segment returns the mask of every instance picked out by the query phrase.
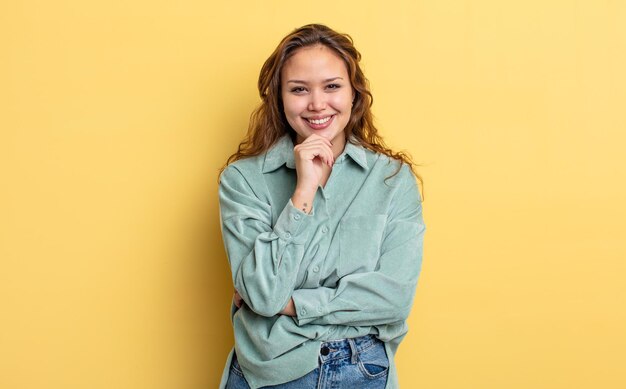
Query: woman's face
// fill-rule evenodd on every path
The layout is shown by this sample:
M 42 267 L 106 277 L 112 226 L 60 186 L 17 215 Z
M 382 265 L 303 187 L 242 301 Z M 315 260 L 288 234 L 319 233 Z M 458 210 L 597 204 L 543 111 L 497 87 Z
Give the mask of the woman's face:
M 315 45 L 298 49 L 285 63 L 281 72 L 281 92 L 285 115 L 289 124 L 297 134 L 297 143 L 301 142 L 312 134 L 317 134 L 328 139 L 335 145 L 343 147 L 345 143 L 345 135 L 344 130 L 350 118 L 353 98 L 353 91 L 345 62 L 331 49 L 323 45 Z

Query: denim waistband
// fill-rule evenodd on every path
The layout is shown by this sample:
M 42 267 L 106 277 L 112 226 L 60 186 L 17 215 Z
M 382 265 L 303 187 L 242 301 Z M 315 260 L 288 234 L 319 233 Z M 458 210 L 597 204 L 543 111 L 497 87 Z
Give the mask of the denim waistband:
M 332 360 L 349 357 L 353 359 L 357 358 L 359 352 L 363 351 L 377 344 L 378 343 L 383 343 L 373 335 L 360 336 L 362 337 L 341 339 L 324 342 L 320 346 L 320 352 L 319 356 L 322 361 Z

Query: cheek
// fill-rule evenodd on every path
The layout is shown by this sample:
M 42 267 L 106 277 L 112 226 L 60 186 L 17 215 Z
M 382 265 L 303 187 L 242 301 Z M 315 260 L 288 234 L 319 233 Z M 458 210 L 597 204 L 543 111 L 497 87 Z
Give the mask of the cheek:
M 288 98 L 283 98 L 283 105 L 286 116 L 298 116 L 302 110 L 301 106 L 301 102 L 297 99 L 286 97 Z
M 332 97 L 331 104 L 335 107 L 343 111 L 350 111 L 351 103 L 351 98 L 350 94 L 343 94 L 339 95 L 336 95 Z

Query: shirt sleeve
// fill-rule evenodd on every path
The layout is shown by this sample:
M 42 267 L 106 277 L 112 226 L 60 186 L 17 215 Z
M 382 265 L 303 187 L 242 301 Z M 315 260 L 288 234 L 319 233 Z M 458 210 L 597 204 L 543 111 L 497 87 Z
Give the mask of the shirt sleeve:
M 310 324 L 364 326 L 375 326 L 396 323 L 406 320 L 411 309 L 421 268 L 425 227 L 422 215 L 421 199 L 415 178 L 409 169 L 405 169 L 405 176 L 402 184 L 393 200 L 388 223 L 382 245 L 379 266 L 375 271 L 350 274 L 341 278 L 336 288 L 321 287 L 310 289 L 297 289 L 292 294 L 297 316 L 293 318 L 299 326 Z
M 228 166 L 220 177 L 219 192 L 220 212 L 222 235 L 233 279 L 234 286 L 250 309 L 260 315 L 270 317 L 279 313 L 286 305 L 294 289 L 299 266 L 304 255 L 304 245 L 311 230 L 311 219 L 313 214 L 307 214 L 294 207 L 290 200 L 280 212 L 276 222 L 272 226 L 272 209 L 269 203 L 260 199 L 242 173 L 233 166 Z

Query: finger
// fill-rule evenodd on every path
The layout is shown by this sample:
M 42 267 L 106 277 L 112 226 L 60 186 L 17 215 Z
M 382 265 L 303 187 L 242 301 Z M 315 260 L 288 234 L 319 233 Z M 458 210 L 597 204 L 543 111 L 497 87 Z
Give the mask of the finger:
M 312 140 L 305 142 L 304 142 L 296 146 L 296 147 L 308 149 L 306 148 L 317 147 L 331 148 L 331 143 L 327 140 L 324 138 L 319 138 L 317 139 Z
M 325 144 L 321 144 L 317 150 L 318 153 L 320 153 L 316 155 L 321 159 L 331 168 L 334 163 L 334 157 L 332 149 L 327 145 Z
M 315 142 L 317 143 L 306 144 L 302 144 L 298 145 L 298 148 L 295 153 L 305 160 L 311 160 L 318 157 L 331 166 L 334 161 L 332 150 L 329 146 L 323 143 Z
M 330 153 L 329 153 L 323 148 L 317 148 L 319 149 L 312 150 L 308 153 L 305 154 L 308 155 L 304 158 L 307 160 L 313 160 L 318 159 L 323 163 L 329 166 L 333 165 L 332 164 L 332 159 Z
M 302 143 L 306 143 L 316 141 L 321 141 L 325 143 L 329 146 L 332 146 L 332 142 L 328 139 L 324 137 L 317 134 L 311 134 L 310 136 L 305 139 Z
M 332 167 L 334 164 L 335 160 L 333 151 L 331 147 L 328 147 L 327 150 L 327 152 L 329 156 L 330 164 L 329 166 Z
M 324 149 L 330 151 L 332 151 L 332 146 L 330 142 L 326 139 L 325 138 L 321 138 L 306 143 L 302 143 L 299 145 L 300 149 L 305 150 L 309 150 L 317 148 L 318 149 Z

